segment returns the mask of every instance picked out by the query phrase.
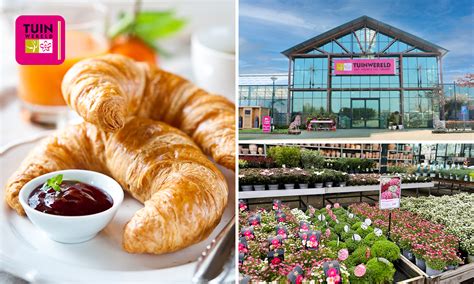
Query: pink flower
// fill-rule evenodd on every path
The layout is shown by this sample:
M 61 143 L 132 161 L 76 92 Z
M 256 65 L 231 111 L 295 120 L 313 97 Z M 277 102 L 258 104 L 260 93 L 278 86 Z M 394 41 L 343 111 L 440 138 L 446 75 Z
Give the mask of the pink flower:
M 272 245 L 274 245 L 276 247 L 280 246 L 278 245 L 280 244 L 278 239 L 273 239 L 272 241 Z
M 284 222 L 285 220 L 285 218 L 281 217 L 279 217 L 278 220 L 278 222 Z
M 329 229 L 330 228 L 326 229 L 325 233 L 326 237 L 328 237 L 329 238 L 331 234 L 331 230 Z
M 388 199 L 392 199 L 392 193 L 390 191 L 386 191 L 381 194 L 382 199 L 386 200 Z
M 256 219 L 252 220 L 252 223 L 251 224 L 255 226 L 259 224 L 258 220 Z
M 340 204 L 339 203 L 335 203 L 334 206 L 334 208 L 337 208 L 335 209 L 340 208 Z
M 339 249 L 338 256 L 339 260 L 343 261 L 347 259 L 349 254 L 348 250 L 346 249 L 341 249 L 340 251 Z
M 331 207 L 331 205 L 329 203 L 327 206 L 326 204 L 326 208 L 328 211 Z
M 337 274 L 337 270 L 334 268 L 330 268 L 327 273 L 329 277 L 335 277 Z
M 359 264 L 359 265 L 355 267 L 354 271 L 354 275 L 358 277 L 362 277 L 364 276 L 366 272 L 366 268 L 364 264 Z
M 282 262 L 281 261 L 279 258 L 273 258 L 271 262 L 273 265 L 277 265 Z
M 297 276 L 295 282 L 295 284 L 301 284 L 303 279 L 303 277 L 301 274 Z

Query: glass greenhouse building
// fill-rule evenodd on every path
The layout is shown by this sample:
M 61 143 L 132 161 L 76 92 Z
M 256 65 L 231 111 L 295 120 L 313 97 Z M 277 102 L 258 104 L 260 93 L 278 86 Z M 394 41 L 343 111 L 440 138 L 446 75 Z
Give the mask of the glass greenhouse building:
M 239 100 L 240 106 L 260 105 L 272 109 L 275 124 L 288 124 L 295 113 L 303 114 L 303 120 L 307 117 L 330 112 L 337 116 L 338 128 L 387 128 L 391 114 L 398 113 L 405 128 L 429 128 L 433 126 L 433 120 L 445 119 L 444 109 L 439 109 L 440 101 L 444 95 L 442 81 L 442 57 L 447 53 L 446 49 L 391 26 L 366 16 L 363 16 L 301 43 L 282 52 L 289 60 L 288 72 L 285 76 L 281 74 L 273 75 L 241 75 L 239 85 Z M 472 118 L 472 89 L 466 89 L 465 94 L 469 101 L 470 111 L 467 115 Z M 461 111 L 445 115 L 459 118 Z

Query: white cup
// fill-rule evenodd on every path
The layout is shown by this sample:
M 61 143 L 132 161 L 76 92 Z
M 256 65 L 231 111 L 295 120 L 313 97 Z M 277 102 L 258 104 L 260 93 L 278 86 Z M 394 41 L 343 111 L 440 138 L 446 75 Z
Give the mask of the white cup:
M 191 41 L 191 53 L 194 77 L 198 86 L 212 93 L 223 95 L 233 102 L 235 101 L 235 36 L 234 29 L 230 27 L 214 27 L 199 31 L 193 34 Z

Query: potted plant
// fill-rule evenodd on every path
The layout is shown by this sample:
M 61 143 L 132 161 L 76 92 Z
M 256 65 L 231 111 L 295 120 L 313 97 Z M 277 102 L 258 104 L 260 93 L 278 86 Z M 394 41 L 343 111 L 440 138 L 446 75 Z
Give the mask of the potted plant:
M 278 190 L 279 186 L 278 175 L 279 173 L 275 170 L 277 169 L 269 169 L 268 182 L 268 189 L 271 190 Z
M 334 171 L 332 170 L 325 170 L 323 174 L 324 186 L 325 187 L 331 188 L 333 186 L 334 180 Z
M 239 183 L 241 187 L 242 191 L 252 191 L 253 189 L 254 175 L 250 173 L 252 172 L 247 171 L 244 174 L 242 170 L 241 173 L 239 175 Z
M 442 273 L 446 266 L 447 266 L 447 262 L 444 260 L 444 256 L 443 255 L 439 255 L 433 252 L 426 255 L 426 272 L 428 276 L 435 276 Z
M 425 254 L 426 249 L 424 245 L 420 244 L 412 244 L 412 250 L 415 257 L 415 264 L 423 271 L 427 270 L 426 269 L 426 267 L 425 260 L 423 259 L 423 255 Z
M 253 186 L 255 191 L 261 191 L 265 190 L 266 184 L 270 183 L 269 182 L 269 177 L 263 174 L 260 171 L 256 173 L 253 180 Z
M 313 183 L 316 189 L 317 188 L 322 188 L 324 185 L 324 170 L 319 171 L 317 170 L 313 172 L 312 171 L 311 178 L 311 183 Z
M 295 174 L 295 183 L 297 183 L 300 189 L 306 189 L 308 188 L 308 184 L 310 180 L 310 175 L 305 171 L 302 170 Z
M 279 175 L 278 174 L 278 178 L 279 184 L 283 184 L 284 185 L 284 189 L 294 189 L 294 178 L 295 180 L 294 174 L 287 169 L 283 169 Z

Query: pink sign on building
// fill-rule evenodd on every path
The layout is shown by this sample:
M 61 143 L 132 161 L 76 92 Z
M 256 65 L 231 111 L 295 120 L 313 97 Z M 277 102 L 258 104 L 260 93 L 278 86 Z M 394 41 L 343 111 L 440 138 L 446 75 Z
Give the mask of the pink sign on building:
M 271 131 L 271 117 L 269 116 L 263 116 L 262 121 L 262 129 L 264 133 L 270 133 Z
M 334 60 L 334 71 L 335 75 L 395 75 L 395 59 L 348 59 Z

